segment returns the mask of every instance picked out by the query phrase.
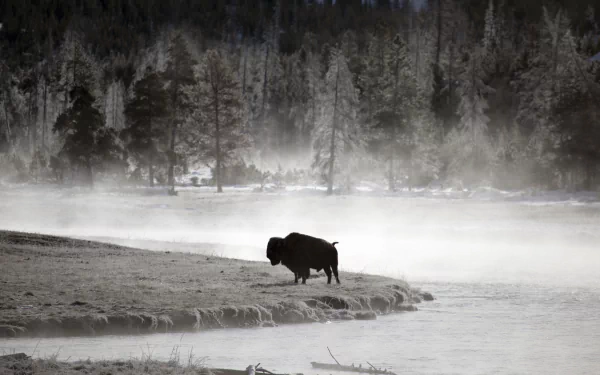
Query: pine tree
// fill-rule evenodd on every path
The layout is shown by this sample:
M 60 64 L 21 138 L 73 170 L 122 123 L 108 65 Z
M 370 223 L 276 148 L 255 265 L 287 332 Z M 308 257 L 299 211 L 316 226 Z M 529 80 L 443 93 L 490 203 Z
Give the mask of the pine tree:
M 186 87 L 194 84 L 195 82 L 193 67 L 195 63 L 188 50 L 184 39 L 181 33 L 177 33 L 171 42 L 167 67 L 164 77 L 168 83 L 167 90 L 169 98 L 170 126 L 168 159 L 169 163 L 168 168 L 168 184 L 174 192 L 174 169 L 177 162 L 176 146 L 178 129 L 190 114 L 192 106 Z
M 358 86 L 360 94 L 361 110 L 361 120 L 368 126 L 374 125 L 374 119 L 377 109 L 377 87 L 380 82 L 380 78 L 384 73 L 384 45 L 383 36 L 379 35 L 369 35 L 369 37 L 366 51 L 362 54 L 363 60 L 362 64 L 363 68 L 359 77 Z
M 375 117 L 375 127 L 382 132 L 382 150 L 386 156 L 388 167 L 387 177 L 390 191 L 395 191 L 397 166 L 400 152 L 410 164 L 412 142 L 411 123 L 416 102 L 417 90 L 417 84 L 410 65 L 406 47 L 400 36 L 396 35 L 393 39 L 387 38 L 385 53 L 385 60 L 384 72 L 378 83 L 376 96 L 378 105 Z
M 2 151 L 8 154 L 12 152 L 14 148 L 14 143 L 12 133 L 12 120 L 9 108 L 11 100 L 11 93 L 8 67 L 5 65 L 4 61 L 0 60 L 0 122 L 2 125 L 2 134 L 0 137 L 0 147 Z
M 278 157 L 282 149 L 281 140 L 283 132 L 282 125 L 286 109 L 284 75 L 282 57 L 279 51 L 279 31 L 277 17 L 271 23 L 263 37 L 264 41 L 262 45 L 263 60 L 261 63 L 262 85 L 261 94 L 260 115 L 258 134 L 258 144 L 261 154 L 265 157 Z
M 42 66 L 41 76 L 42 90 L 42 130 L 41 149 L 43 154 L 46 155 L 48 148 L 47 140 L 48 114 L 48 109 L 52 87 L 54 85 L 52 71 L 54 60 L 54 55 L 51 32 L 46 46 L 46 58 Z
M 573 58 L 572 40 L 569 28 L 569 20 L 563 10 L 558 10 L 553 18 L 544 6 L 543 9 L 543 25 L 540 38 L 532 41 L 529 52 L 521 59 L 521 65 L 512 82 L 513 87 L 519 100 L 516 115 L 516 120 L 525 135 L 528 136 L 527 157 L 532 161 L 531 174 L 535 176 L 536 183 L 546 185 L 553 183 L 551 175 L 555 173 L 551 169 L 556 159 L 558 150 L 556 146 L 560 140 L 560 135 L 556 130 L 556 124 L 552 118 L 553 109 L 560 97 L 563 81 L 567 82 L 576 75 L 576 64 Z
M 458 90 L 460 97 L 459 113 L 461 117 L 456 137 L 453 141 L 458 142 L 459 147 L 450 165 L 451 170 L 463 177 L 472 178 L 480 178 L 487 169 L 492 158 L 493 151 L 490 144 L 487 126 L 490 118 L 485 114 L 489 107 L 485 96 L 494 91 L 484 83 L 485 72 L 482 65 L 484 50 L 480 47 L 476 46 L 474 51 L 470 53 L 466 62 L 466 68 L 460 76 L 460 86 Z
M 38 106 L 39 76 L 36 68 L 30 70 L 21 82 L 19 87 L 26 97 L 26 105 L 27 109 L 26 112 L 27 140 L 26 147 L 27 153 L 33 155 L 37 147 L 37 129 L 36 125 Z
M 489 0 L 488 8 L 487 8 L 485 16 L 484 36 L 483 43 L 483 47 L 487 52 L 492 51 L 496 47 L 497 35 L 496 21 L 495 17 L 494 6 L 493 0 Z
M 307 98 L 306 109 L 304 119 L 305 126 L 302 132 L 303 143 L 310 147 L 312 140 L 311 136 L 316 126 L 319 114 L 319 105 L 321 94 L 323 90 L 323 66 L 321 62 L 321 58 L 317 50 L 316 41 L 313 35 L 309 34 L 304 36 L 304 40 L 302 49 L 304 56 L 303 62 L 305 67 L 306 92 Z
M 302 152 L 308 149 L 308 145 L 304 142 L 303 133 L 307 133 L 306 117 L 306 113 L 308 109 L 309 93 L 309 89 L 307 77 L 306 64 L 302 59 L 307 57 L 298 51 L 286 59 L 286 88 L 285 90 L 288 109 L 286 119 L 287 126 L 284 139 L 283 140 L 285 149 L 287 149 L 289 154 L 296 157 Z
M 334 180 L 336 172 L 343 171 L 349 179 L 355 156 L 362 145 L 361 132 L 357 119 L 358 98 L 347 63 L 346 59 L 341 50 L 337 48 L 333 48 L 330 53 L 329 66 L 325 79 L 325 91 L 321 100 L 320 116 L 316 126 L 314 138 L 314 158 L 313 167 L 321 171 L 326 177 L 328 194 L 333 194 Z
M 194 99 L 199 104 L 195 117 L 195 136 L 190 140 L 190 144 L 195 146 L 200 158 L 205 161 L 214 161 L 214 178 L 217 188 L 217 192 L 223 192 L 222 174 L 225 163 L 235 157 L 236 153 L 248 145 L 248 140 L 243 128 L 240 116 L 241 100 L 241 92 L 227 56 L 222 50 L 207 50 L 198 73 L 197 84 L 194 90 Z
M 155 166 L 163 161 L 165 146 L 168 136 L 165 125 L 168 114 L 168 97 L 161 75 L 148 68 L 144 77 L 134 85 L 134 97 L 126 106 L 125 113 L 127 120 L 127 126 L 123 132 L 127 149 L 134 158 L 142 165 L 148 167 L 149 177 L 149 186 L 154 186 Z
M 458 103 L 455 81 L 456 83 L 459 69 L 457 62 L 461 50 L 471 47 L 460 41 L 460 35 L 468 34 L 464 26 L 469 25 L 469 20 L 461 10 L 456 2 L 445 0 L 438 0 L 438 7 L 436 11 L 437 22 L 435 47 L 432 46 L 434 53 L 430 69 L 431 73 L 430 81 L 432 86 L 431 101 L 431 107 L 440 125 L 440 133 L 442 139 L 457 125 L 458 121 L 456 114 Z
M 7 69 L 9 67 L 4 64 L 0 66 L 0 78 L 3 78 L 0 82 L 0 119 L 3 123 L 5 137 L 7 144 L 7 153 L 12 153 L 13 155 L 17 152 L 22 151 L 23 148 L 21 144 L 26 133 L 22 126 L 23 120 L 25 117 L 27 107 L 25 98 L 19 89 L 18 85 L 19 81 L 17 76 Z
M 82 36 L 70 30 L 67 34 L 58 58 L 57 65 L 57 69 L 55 73 L 55 80 L 58 83 L 63 94 L 63 111 L 68 108 L 70 91 L 75 87 L 83 87 L 92 95 L 96 98 L 100 96 L 99 89 L 99 79 L 98 75 L 100 70 L 92 57 L 84 47 L 81 40 Z
M 87 182 L 93 187 L 94 181 L 94 167 L 117 160 L 120 152 L 117 139 L 117 135 L 114 130 L 105 128 L 104 119 L 100 111 L 94 107 L 95 98 L 91 95 L 85 87 L 75 86 L 70 93 L 70 100 L 72 104 L 68 110 L 64 112 L 57 118 L 53 131 L 61 135 L 64 142 L 60 154 L 65 155 L 68 159 L 72 167 L 81 167 L 85 170 Z
M 246 67 L 245 75 L 242 71 L 242 79 L 246 78 L 242 82 L 242 92 L 244 103 L 244 113 L 247 117 L 244 119 L 245 127 L 248 128 L 257 147 L 260 148 L 264 144 L 259 140 L 263 133 L 262 120 L 262 110 L 263 96 L 266 92 L 263 92 L 263 85 L 264 73 L 262 69 L 264 66 L 263 56 L 261 53 L 261 49 L 254 45 L 250 45 L 247 49 L 246 55 L 243 60 Z

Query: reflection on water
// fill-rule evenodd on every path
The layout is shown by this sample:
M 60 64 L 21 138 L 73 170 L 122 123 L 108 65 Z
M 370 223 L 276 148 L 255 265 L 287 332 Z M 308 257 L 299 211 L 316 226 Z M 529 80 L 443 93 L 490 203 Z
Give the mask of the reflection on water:
M 310 361 L 331 362 L 326 346 L 330 348 L 340 362 L 349 364 L 370 362 L 376 366 L 388 368 L 399 374 L 598 374 L 600 370 L 600 322 L 597 317 L 600 306 L 600 290 L 585 288 L 552 288 L 524 285 L 494 284 L 420 284 L 423 289 L 432 291 L 438 299 L 433 302 L 420 304 L 420 311 L 381 317 L 375 321 L 357 321 L 246 329 L 219 330 L 182 334 L 160 334 L 130 337 L 113 336 L 92 338 L 38 339 L 12 339 L 0 341 L 0 351 L 22 351 L 43 356 L 54 354 L 60 349 L 60 358 L 80 359 L 125 358 L 149 355 L 158 359 L 168 359 L 174 347 L 179 347 L 183 362 L 190 351 L 197 357 L 206 356 L 208 366 L 243 369 L 250 364 L 260 363 L 270 371 L 318 374 L 310 365 Z

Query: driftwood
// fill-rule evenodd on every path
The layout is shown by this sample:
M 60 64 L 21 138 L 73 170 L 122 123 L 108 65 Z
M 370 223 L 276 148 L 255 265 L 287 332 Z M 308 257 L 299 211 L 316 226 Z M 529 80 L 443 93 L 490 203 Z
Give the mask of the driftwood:
M 373 369 L 365 367 L 365 368 L 360 367 L 332 364 L 321 363 L 315 362 L 311 362 L 311 365 L 315 368 L 330 370 L 338 371 L 351 372 L 373 374 L 377 374 L 396 375 L 396 374 L 386 369 L 385 370 Z
M 341 365 L 333 355 L 330 350 L 328 346 L 327 349 L 329 352 L 329 353 L 336 363 L 341 366 Z
M 258 366 L 261 364 L 259 362 L 256 366 L 250 365 L 246 368 L 246 371 L 233 370 L 225 369 L 218 369 L 212 371 L 222 375 L 243 375 L 241 374 L 250 375 L 290 375 L 288 374 L 277 374 Z M 302 375 L 301 373 L 297 375 Z
M 262 368 L 256 368 L 256 373 L 260 374 L 263 373 L 261 374 L 277 375 L 272 372 Z
M 356 367 L 352 363 L 352 366 L 342 365 L 336 359 L 331 352 L 328 346 L 327 348 L 330 355 L 334 360 L 337 364 L 331 364 L 315 362 L 311 362 L 311 365 L 315 368 L 330 370 L 349 372 L 365 373 L 372 374 L 377 374 L 396 375 L 396 374 L 386 369 L 383 370 L 375 368 L 371 363 L 367 361 L 367 362 L 371 368 L 362 368 L 362 366 Z
M 261 368 L 255 368 L 252 364 L 244 370 L 224 369 L 220 368 L 210 369 L 213 374 L 220 375 L 249 375 L 253 371 L 255 375 L 302 375 L 300 374 L 277 374 Z

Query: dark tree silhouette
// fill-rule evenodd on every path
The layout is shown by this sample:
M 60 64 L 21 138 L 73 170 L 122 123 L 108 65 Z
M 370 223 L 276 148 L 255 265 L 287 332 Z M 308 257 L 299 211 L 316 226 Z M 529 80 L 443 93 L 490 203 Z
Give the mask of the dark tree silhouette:
M 72 168 L 84 168 L 86 180 L 92 187 L 94 182 L 94 167 L 117 161 L 121 150 L 118 144 L 117 135 L 113 129 L 105 128 L 103 116 L 94 106 L 95 99 L 84 87 L 74 86 L 69 95 L 73 105 L 58 117 L 52 131 L 61 135 L 64 141 L 60 153 L 68 158 Z
M 134 85 L 134 97 L 127 105 L 125 111 L 127 125 L 122 134 L 126 144 L 127 149 L 132 157 L 140 164 L 148 168 L 149 187 L 154 186 L 155 166 L 164 160 L 166 132 L 165 122 L 168 115 L 168 98 L 161 75 L 148 68 L 145 76 Z
M 167 155 L 169 164 L 168 167 L 168 184 L 174 192 L 174 169 L 177 162 L 178 156 L 176 152 L 177 134 L 179 128 L 183 123 L 190 116 L 193 105 L 189 97 L 189 91 L 187 88 L 195 83 L 193 67 L 195 63 L 188 50 L 184 39 L 181 33 L 177 33 L 172 40 L 169 50 L 169 58 L 166 71 L 164 77 L 167 83 L 169 118 L 169 147 Z

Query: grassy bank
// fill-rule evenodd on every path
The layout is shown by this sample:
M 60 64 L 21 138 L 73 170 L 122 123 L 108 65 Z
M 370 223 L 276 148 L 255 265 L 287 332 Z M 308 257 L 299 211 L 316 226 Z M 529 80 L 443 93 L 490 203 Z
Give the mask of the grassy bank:
M 294 285 L 292 272 L 281 266 L 273 267 L 265 262 L 254 262 L 195 254 L 165 251 L 159 252 L 136 249 L 90 241 L 34 234 L 0 231 L 0 263 L 3 269 L 0 275 L 0 337 L 23 336 L 55 336 L 189 331 L 213 328 L 267 326 L 289 323 L 315 322 L 338 319 L 375 319 L 378 314 L 415 310 L 413 304 L 427 296 L 411 289 L 406 282 L 372 275 L 340 273 L 342 285 L 327 285 L 324 275 L 313 275 L 306 285 Z
M 138 374 L 155 375 L 246 375 L 245 371 L 210 369 L 204 366 L 203 361 L 192 357 L 181 360 L 175 351 L 171 358 L 167 361 L 158 361 L 148 357 L 140 359 L 105 361 L 77 361 L 73 362 L 59 361 L 54 357 L 34 359 L 23 353 L 19 353 L 7 355 L 0 355 L 0 374 L 7 375 L 52 375 L 56 374 L 71 375 L 85 374 L 92 375 L 123 374 L 138 375 Z

